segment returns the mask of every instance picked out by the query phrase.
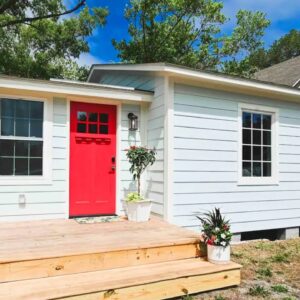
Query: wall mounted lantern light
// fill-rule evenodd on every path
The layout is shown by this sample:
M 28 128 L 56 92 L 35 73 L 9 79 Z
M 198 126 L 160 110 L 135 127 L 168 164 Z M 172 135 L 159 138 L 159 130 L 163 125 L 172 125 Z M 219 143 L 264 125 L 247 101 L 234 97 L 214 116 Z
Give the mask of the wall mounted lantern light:
M 136 131 L 138 128 L 138 118 L 134 113 L 130 113 L 128 114 L 129 124 L 129 130 L 132 131 Z

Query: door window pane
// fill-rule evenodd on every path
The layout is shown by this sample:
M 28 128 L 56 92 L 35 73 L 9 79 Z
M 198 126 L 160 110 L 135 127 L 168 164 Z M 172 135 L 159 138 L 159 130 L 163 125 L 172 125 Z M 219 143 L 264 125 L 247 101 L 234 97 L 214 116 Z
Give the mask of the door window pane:
M 103 123 L 108 123 L 108 114 L 100 114 L 100 122 Z
M 108 134 L 108 125 L 100 125 L 100 131 L 99 129 L 100 133 L 101 134 Z
M 79 112 L 81 111 L 77 112 L 77 120 L 80 121 L 86 121 L 87 119 L 87 113 L 85 112 Z
M 97 132 L 97 124 L 89 124 L 89 133 L 96 134 Z
M 89 121 L 92 122 L 97 122 L 98 120 L 98 114 L 96 113 L 89 113 Z
M 85 133 L 86 131 L 86 124 L 78 123 L 77 126 L 77 132 L 81 133 Z

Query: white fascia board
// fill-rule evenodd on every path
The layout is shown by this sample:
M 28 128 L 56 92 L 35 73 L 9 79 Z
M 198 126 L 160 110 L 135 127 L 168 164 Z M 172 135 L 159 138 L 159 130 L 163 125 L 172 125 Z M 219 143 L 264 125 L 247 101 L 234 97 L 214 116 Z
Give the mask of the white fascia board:
M 53 81 L 28 80 L 24 79 L 18 79 L 6 77 L 0 77 L 0 88 L 28 91 L 37 92 L 41 92 L 64 96 L 82 96 L 98 98 L 102 98 L 118 100 L 122 100 L 142 102 L 151 102 L 154 95 L 150 92 L 145 92 L 133 90 L 130 90 L 126 88 L 122 89 L 118 87 L 90 85 L 74 83 L 65 83 Z
M 233 90 L 240 89 L 246 89 L 255 91 L 264 91 L 269 93 L 273 93 L 278 95 L 287 96 L 298 97 L 300 102 L 300 91 L 296 89 L 290 88 L 286 88 L 282 86 L 258 82 L 250 80 L 230 78 L 225 76 L 217 75 L 201 72 L 166 66 L 164 71 L 173 76 L 197 80 L 205 82 L 209 82 L 223 86 L 231 87 Z

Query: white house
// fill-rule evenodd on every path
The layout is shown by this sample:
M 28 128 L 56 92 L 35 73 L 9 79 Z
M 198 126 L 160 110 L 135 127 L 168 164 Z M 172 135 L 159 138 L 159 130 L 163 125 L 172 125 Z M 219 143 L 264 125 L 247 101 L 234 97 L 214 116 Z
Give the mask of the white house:
M 152 64 L 128 65 L 121 64 L 92 66 L 87 83 L 56 80 L 44 81 L 5 77 L 0 77 L 0 118 L 1 122 L 0 151 L 0 221 L 11 220 L 66 218 L 76 216 L 122 214 L 121 200 L 130 191 L 135 190 L 124 151 L 131 145 L 145 145 L 157 148 L 157 161 L 145 175 L 143 186 L 144 194 L 153 200 L 153 213 L 172 223 L 192 229 L 199 230 L 199 223 L 195 216 L 214 207 L 219 207 L 231 221 L 233 231 L 237 233 L 273 229 L 286 229 L 287 234 L 299 235 L 300 219 L 300 93 L 299 89 L 185 68 L 167 64 Z M 138 117 L 138 127 L 136 131 L 129 130 L 129 119 L 132 115 Z

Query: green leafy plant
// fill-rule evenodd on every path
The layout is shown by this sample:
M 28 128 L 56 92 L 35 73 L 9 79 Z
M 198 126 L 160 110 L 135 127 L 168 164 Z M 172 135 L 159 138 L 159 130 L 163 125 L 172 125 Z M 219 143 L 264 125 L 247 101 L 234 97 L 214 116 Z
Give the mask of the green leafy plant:
M 145 199 L 143 198 L 145 197 L 143 197 L 139 194 L 137 192 L 133 192 L 128 194 L 127 195 L 125 199 L 128 202 L 137 202 Z
M 267 267 L 265 268 L 261 268 L 257 270 L 257 273 L 262 276 L 265 277 L 272 277 L 273 274 L 271 269 Z
M 288 289 L 287 287 L 283 285 L 277 284 L 278 285 L 274 285 L 271 287 L 274 292 L 281 293 L 288 293 Z
M 203 214 L 203 217 L 197 216 L 197 217 L 201 222 L 203 228 L 202 231 L 202 236 L 206 244 L 226 247 L 229 245 L 232 237 L 232 234 L 230 230 L 229 220 L 227 220 L 221 215 L 220 209 L 216 208 L 210 212 Z
M 272 262 L 281 263 L 289 263 L 290 261 L 289 256 L 290 256 L 289 254 L 284 252 L 285 253 L 279 253 L 275 255 L 271 258 Z
M 137 194 L 138 194 L 140 198 L 139 200 L 141 200 L 140 180 L 142 174 L 149 165 L 153 165 L 156 159 L 156 153 L 155 149 L 149 149 L 145 147 L 143 147 L 131 146 L 127 151 L 126 155 L 131 165 L 129 170 L 132 174 L 134 180 L 137 180 L 138 185 L 138 189 Z
M 259 296 L 262 297 L 266 297 L 270 295 L 270 292 L 263 287 L 264 286 L 257 285 L 255 286 L 250 288 L 248 294 L 252 296 L 259 297 Z

